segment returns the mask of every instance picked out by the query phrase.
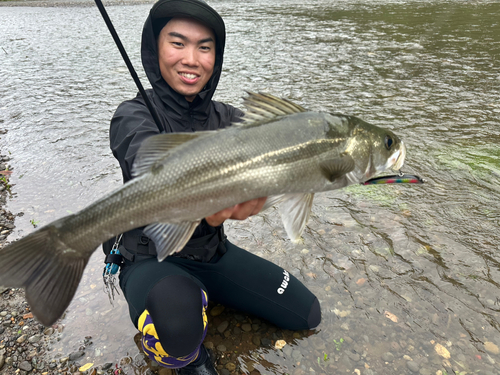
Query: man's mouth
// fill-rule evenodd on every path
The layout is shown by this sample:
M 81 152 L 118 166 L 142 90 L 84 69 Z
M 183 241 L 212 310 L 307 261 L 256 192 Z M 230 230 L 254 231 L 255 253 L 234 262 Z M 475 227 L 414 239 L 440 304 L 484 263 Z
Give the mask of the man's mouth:
M 193 80 L 199 77 L 197 74 L 191 73 L 187 73 L 181 72 L 178 74 L 182 77 L 186 78 L 188 80 Z

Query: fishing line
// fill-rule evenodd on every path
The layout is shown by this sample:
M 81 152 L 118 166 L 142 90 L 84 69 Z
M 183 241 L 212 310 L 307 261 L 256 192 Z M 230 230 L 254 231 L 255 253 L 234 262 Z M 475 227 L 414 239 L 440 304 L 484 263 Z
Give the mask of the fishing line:
M 160 121 L 158 115 L 156 111 L 145 92 L 145 91 L 130 60 L 112 23 L 107 13 L 101 0 L 95 0 L 95 2 L 120 52 L 139 91 L 146 104 L 147 107 L 160 131 L 164 131 L 165 130 Z

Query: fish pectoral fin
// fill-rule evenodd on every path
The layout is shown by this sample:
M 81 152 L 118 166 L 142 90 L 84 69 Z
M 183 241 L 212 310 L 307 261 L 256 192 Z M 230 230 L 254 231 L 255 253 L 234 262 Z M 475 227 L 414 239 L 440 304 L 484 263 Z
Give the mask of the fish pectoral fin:
M 161 165 L 163 161 L 170 155 L 172 149 L 192 140 L 212 135 L 216 131 L 204 131 L 206 132 L 186 133 L 174 133 L 160 134 L 152 136 L 143 141 L 136 155 L 132 170 L 132 176 L 135 177 L 139 176 L 149 171 L 156 166 Z
M 191 222 L 184 222 L 175 224 L 165 223 L 157 223 L 149 225 L 144 229 L 144 233 L 154 241 L 156 248 L 158 261 L 163 261 L 167 256 L 179 251 L 182 250 L 191 237 L 195 229 L 201 221 L 199 220 Z
M 299 239 L 308 221 L 311 211 L 312 204 L 314 197 L 314 193 L 309 193 L 307 194 L 288 194 L 283 197 L 284 201 L 280 204 L 280 212 L 285 229 L 290 239 L 295 242 Z
M 279 204 L 286 196 L 285 194 L 281 194 L 279 195 L 271 196 L 267 197 L 266 201 L 260 212 L 262 212 L 266 210 L 275 205 Z
M 354 159 L 349 155 L 347 154 L 335 159 L 324 161 L 320 163 L 320 167 L 324 175 L 328 180 L 332 182 L 336 179 L 350 172 L 355 169 L 355 164 Z

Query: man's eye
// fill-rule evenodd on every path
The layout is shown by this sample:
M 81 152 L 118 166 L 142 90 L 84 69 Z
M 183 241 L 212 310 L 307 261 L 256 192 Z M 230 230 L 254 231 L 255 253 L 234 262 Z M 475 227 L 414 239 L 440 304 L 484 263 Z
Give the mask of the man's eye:
M 210 47 L 206 46 L 201 46 L 200 49 L 204 51 L 210 51 L 211 49 Z
M 173 42 L 171 43 L 175 46 L 179 46 L 180 47 L 184 45 L 180 42 Z

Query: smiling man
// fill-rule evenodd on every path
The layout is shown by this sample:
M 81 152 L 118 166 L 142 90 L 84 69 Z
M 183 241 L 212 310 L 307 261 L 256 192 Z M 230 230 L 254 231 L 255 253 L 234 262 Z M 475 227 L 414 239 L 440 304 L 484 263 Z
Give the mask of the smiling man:
M 206 312 L 208 299 L 261 317 L 278 326 L 289 329 L 309 329 L 317 326 L 322 318 L 318 299 L 291 274 L 276 265 L 234 245 L 224 236 L 223 223 L 227 218 L 241 220 L 259 212 L 266 201 L 264 197 L 227 208 L 202 220 L 184 249 L 160 263 L 157 261 L 155 245 L 143 232 L 143 227 L 123 234 L 119 249 L 124 258 L 120 274 L 120 285 L 128 302 L 131 319 L 142 334 L 141 342 L 145 353 L 160 365 L 171 368 L 181 375 L 213 375 L 217 373 L 203 344 L 208 322 Z M 204 2 L 197 0 L 160 0 L 152 8 L 143 29 L 141 52 L 144 69 L 153 88 L 146 93 L 160 116 L 160 127 L 155 123 L 140 95 L 121 104 L 116 111 L 111 122 L 110 133 L 111 148 L 121 167 L 125 183 L 132 178 L 132 166 L 141 143 L 149 137 L 160 133 L 204 131 L 228 127 L 244 114 L 234 107 L 212 100 L 222 69 L 225 40 L 225 25 L 219 14 Z
M 187 101 L 192 102 L 197 94 L 203 89 L 212 75 L 215 63 L 215 36 L 212 30 L 201 23 L 189 18 L 174 18 L 167 23 L 160 33 L 158 40 L 158 49 L 160 70 L 163 78 L 169 83 L 170 87 L 178 93 L 185 96 Z

